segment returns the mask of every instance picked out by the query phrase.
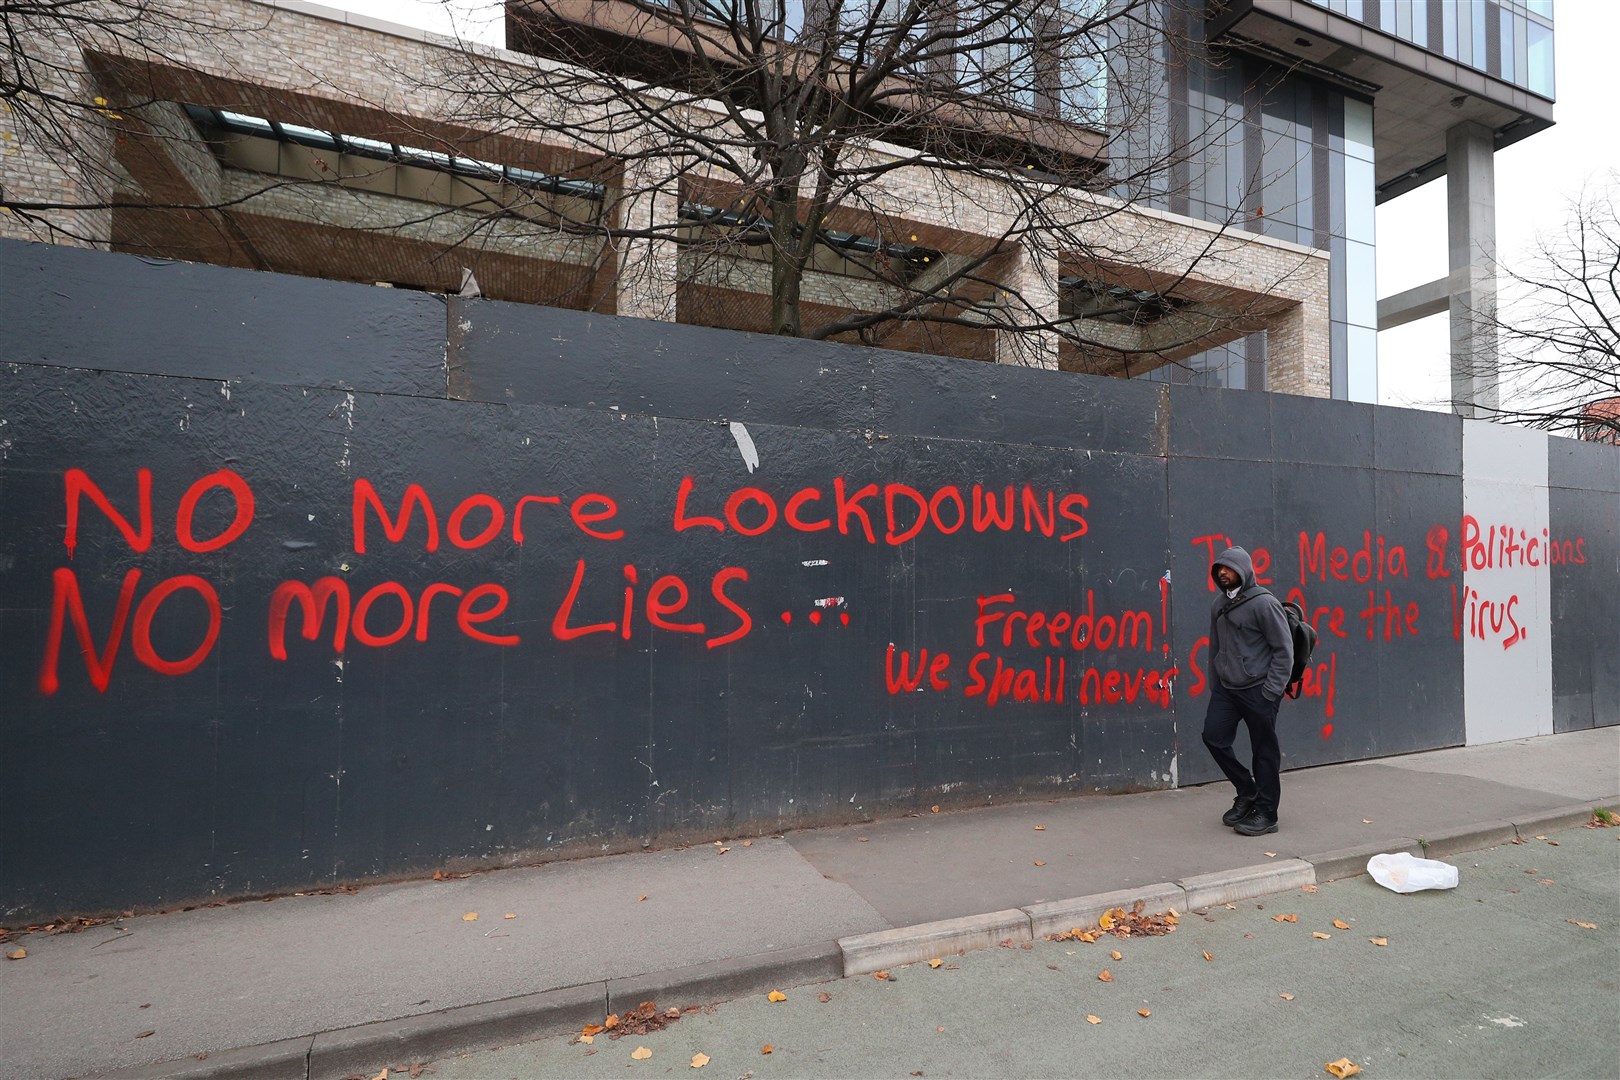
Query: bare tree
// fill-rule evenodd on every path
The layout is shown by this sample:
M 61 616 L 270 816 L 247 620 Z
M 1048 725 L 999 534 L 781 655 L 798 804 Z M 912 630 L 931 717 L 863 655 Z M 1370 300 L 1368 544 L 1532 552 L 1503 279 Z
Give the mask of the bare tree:
M 1590 187 L 1574 202 L 1561 233 L 1538 239 L 1531 255 L 1521 262 L 1499 264 L 1497 271 L 1504 284 L 1503 296 L 1495 315 L 1474 315 L 1499 336 L 1499 355 L 1496 362 L 1502 389 L 1502 405 L 1486 412 L 1489 418 L 1611 442 L 1620 441 L 1620 223 L 1615 200 L 1620 190 L 1620 173 L 1610 173 L 1600 186 Z
M 247 27 L 230 25 L 205 6 L 196 8 L 150 0 L 0 0 L 0 127 L 7 157 L 26 157 L 32 171 L 50 170 L 67 180 L 49 185 L 45 195 L 22 183 L 0 184 L 0 210 L 40 239 L 88 243 L 105 239 L 102 228 L 86 222 L 86 216 L 110 210 L 125 178 L 116 162 L 116 148 L 132 137 L 161 138 L 144 113 L 162 101 L 161 96 L 143 91 L 138 80 L 124 80 L 116 97 L 111 98 L 98 87 L 96 64 L 115 66 L 127 75 L 147 64 L 168 62 L 174 54 L 214 42 L 224 49 L 232 33 Z M 191 209 L 190 201 L 156 199 L 151 204 Z
M 1065 340 L 1095 369 L 1143 370 L 1261 325 L 1280 308 L 1265 285 L 1242 294 L 1209 288 L 1243 260 L 1244 241 L 1227 232 L 1237 215 L 1212 233 L 1149 227 L 1131 205 L 1146 196 L 1162 196 L 1220 131 L 1172 132 L 1164 97 L 1172 72 L 1188 64 L 1193 11 L 1155 0 L 850 0 L 532 0 L 509 6 L 509 46 L 545 59 L 523 68 L 471 48 L 454 55 L 441 78 L 456 91 L 453 119 L 470 127 L 566 144 L 594 164 L 574 179 L 599 184 L 604 200 L 589 214 L 550 213 L 544 223 L 569 234 L 599 236 L 624 277 L 645 274 L 652 304 L 675 302 L 653 251 L 679 250 L 676 293 L 694 321 L 808 337 L 938 346 L 939 335 L 1042 337 L 1048 359 Z

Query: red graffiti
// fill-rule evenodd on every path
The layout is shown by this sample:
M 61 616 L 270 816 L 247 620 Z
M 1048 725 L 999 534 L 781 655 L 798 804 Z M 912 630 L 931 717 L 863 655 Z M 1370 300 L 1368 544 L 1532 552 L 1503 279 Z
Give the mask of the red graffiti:
M 389 542 L 397 544 L 403 542 L 419 510 L 426 533 L 422 548 L 428 552 L 438 551 L 440 540 L 439 516 L 431 499 L 421 484 L 407 485 L 395 514 L 390 514 L 369 479 L 357 478 L 352 485 L 352 550 L 362 554 L 367 552 L 367 515 L 375 517 Z M 491 495 L 479 493 L 462 500 L 450 514 L 447 533 L 453 546 L 466 550 L 484 547 L 504 532 L 508 514 L 503 504 Z M 624 530 L 603 531 L 594 526 L 611 521 L 618 513 L 618 504 L 608 496 L 589 492 L 573 499 L 569 506 L 569 516 L 578 531 L 597 539 L 613 541 L 624 538 Z M 561 505 L 561 496 L 523 495 L 513 504 L 511 538 L 515 544 L 524 544 L 523 513 L 531 505 Z M 475 514 L 488 517 L 473 536 L 466 535 L 466 520 Z
M 1471 514 L 1462 518 L 1461 547 L 1464 568 L 1472 570 L 1496 570 L 1519 566 L 1538 567 L 1546 565 L 1580 565 L 1585 563 L 1584 537 L 1554 541 L 1546 527 L 1542 529 L 1539 536 L 1530 535 L 1529 530 L 1505 524 L 1492 524 L 1482 530 L 1481 523 Z
M 359 644 L 375 648 L 391 646 L 412 635 L 418 643 L 429 640 L 436 597 L 456 598 L 454 619 L 458 631 L 471 639 L 507 648 L 520 644 L 520 636 L 491 634 L 479 627 L 503 615 L 510 598 L 506 588 L 489 582 L 467 590 L 444 583 L 431 583 L 416 594 L 398 582 L 384 582 L 369 588 L 354 601 L 348 581 L 330 576 L 317 579 L 312 585 L 297 581 L 286 581 L 277 586 L 270 599 L 267 636 L 270 655 L 277 660 L 287 660 L 286 626 L 295 603 L 302 616 L 300 635 L 311 642 L 320 639 L 330 611 L 332 648 L 335 653 L 344 653 L 350 635 Z M 486 599 L 491 602 L 481 608 L 477 605 Z
M 936 691 L 949 690 L 950 682 L 945 677 L 951 661 L 949 654 L 937 651 L 931 660 L 927 649 L 919 649 L 915 671 L 911 667 L 911 655 L 909 650 L 899 650 L 891 643 L 887 650 L 885 664 L 885 683 L 890 695 L 921 690 L 926 669 L 928 687 Z M 896 663 L 897 654 L 899 659 L 897 668 Z
M 1205 546 L 1209 567 L 1213 569 L 1214 561 L 1223 550 L 1235 546 L 1231 538 L 1223 534 L 1208 534 L 1191 540 L 1193 546 Z M 1257 547 L 1250 550 L 1251 564 L 1256 576 L 1256 584 L 1269 585 L 1273 583 L 1269 575 L 1271 557 L 1268 548 Z M 1205 578 L 1206 591 L 1213 593 L 1216 587 L 1211 576 L 1206 573 Z
M 1153 650 L 1154 630 L 1150 611 L 1123 610 L 1116 614 L 1096 614 L 1094 590 L 1087 589 L 1085 609 L 1074 612 L 1003 610 L 1016 601 L 1013 593 L 978 597 L 979 613 L 975 620 L 976 645 L 984 647 L 987 630 L 1000 623 L 999 639 L 1004 647 L 1010 647 L 1017 638 L 1033 648 L 1069 648 L 1077 651 L 1092 648 L 1103 651 L 1113 648 L 1138 648 L 1149 651 Z
M 1528 638 L 1528 630 L 1518 621 L 1517 608 L 1520 599 L 1517 594 L 1511 595 L 1504 601 L 1483 598 L 1477 588 L 1465 585 L 1459 595 L 1457 585 L 1452 585 L 1453 640 L 1460 640 L 1465 628 L 1470 637 L 1480 640 L 1501 639 L 1503 650 L 1508 649 Z
M 1369 590 L 1367 605 L 1359 614 L 1366 625 L 1366 638 L 1373 641 L 1381 630 L 1383 640 L 1388 641 L 1404 636 L 1417 636 L 1418 603 L 1414 601 L 1402 605 L 1394 600 L 1390 591 L 1385 589 L 1381 601 L 1377 596 L 1376 590 Z
M 206 581 L 194 575 L 180 575 L 166 579 L 151 589 L 135 608 L 130 645 L 139 663 L 160 674 L 171 676 L 185 675 L 200 666 L 210 653 L 219 635 L 222 613 L 217 591 Z M 71 619 L 93 688 L 104 694 L 109 686 L 141 575 L 139 568 L 126 571 L 112 621 L 103 645 L 98 651 L 75 573 L 69 568 L 59 568 L 54 574 L 52 617 L 38 686 L 44 695 L 53 695 L 60 689 L 59 660 L 67 621 Z M 182 660 L 166 660 L 158 654 L 151 638 L 151 626 L 164 602 L 180 590 L 194 591 L 202 600 L 208 615 L 208 624 L 198 645 Z
M 1362 545 L 1353 551 L 1340 546 L 1328 547 L 1325 533 L 1318 531 L 1313 538 L 1306 531 L 1300 531 L 1299 536 L 1300 585 L 1305 585 L 1313 574 L 1318 581 L 1336 580 L 1363 583 L 1382 581 L 1387 577 L 1406 578 L 1408 573 L 1406 551 L 1401 545 L 1387 545 L 1384 536 L 1364 531 Z
M 1089 527 L 1083 512 L 1090 506 L 1086 495 L 1007 485 L 1001 493 L 975 484 L 966 498 L 957 485 L 942 486 L 929 495 L 907 484 L 866 484 L 852 490 L 844 476 L 833 479 L 831 498 L 819 487 L 800 488 L 784 501 L 758 487 L 733 490 L 718 513 L 697 513 L 690 507 L 697 484 L 689 475 L 678 486 L 671 525 L 677 533 L 699 528 L 754 537 L 770 531 L 780 523 L 800 533 L 836 529 L 841 535 L 862 537 L 870 544 L 884 543 L 892 547 L 908 543 L 928 528 L 949 536 L 968 526 L 975 533 L 1022 531 L 1068 541 L 1086 534 Z M 1059 535 L 1060 520 L 1071 526 Z
M 581 590 L 587 575 L 587 562 L 581 558 L 576 564 L 569 589 L 550 622 L 553 636 L 561 641 L 570 641 L 596 634 L 616 633 L 626 641 L 633 636 L 637 603 L 636 591 L 639 575 L 635 566 L 625 565 L 622 569 L 624 584 L 617 619 L 581 624 L 574 623 Z M 674 575 L 666 575 L 655 582 L 641 605 L 649 625 L 658 629 L 694 634 L 706 634 L 709 628 L 705 622 L 676 622 L 668 618 L 685 610 L 690 593 L 684 581 Z M 747 636 L 753 626 L 752 617 L 725 589 L 732 581 L 748 581 L 747 571 L 737 567 L 727 567 L 714 574 L 710 590 L 713 599 L 736 620 L 735 628 L 706 640 L 707 648 L 716 648 Z
M 221 549 L 238 539 L 252 523 L 255 511 L 254 496 L 247 482 L 233 470 L 222 469 L 201 478 L 189 486 L 178 503 L 175 522 L 175 539 L 183 549 L 195 553 L 205 553 Z M 64 475 L 66 526 L 63 541 L 71 560 L 77 547 L 82 499 L 86 497 L 115 527 L 133 551 L 143 553 L 149 550 L 153 541 L 152 475 L 150 470 L 142 469 L 137 472 L 136 525 L 117 509 L 99 486 L 82 469 L 68 469 Z M 204 495 L 216 488 L 229 492 L 236 509 L 231 524 L 217 536 L 201 540 L 194 536 L 194 518 L 197 507 Z

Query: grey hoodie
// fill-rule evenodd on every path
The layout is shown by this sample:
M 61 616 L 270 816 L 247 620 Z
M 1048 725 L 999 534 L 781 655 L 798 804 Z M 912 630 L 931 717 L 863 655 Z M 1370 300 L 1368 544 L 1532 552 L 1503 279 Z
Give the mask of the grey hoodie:
M 1268 700 L 1277 700 L 1283 695 L 1293 663 L 1292 635 L 1281 602 L 1271 593 L 1261 593 L 1232 608 L 1224 616 L 1219 613 L 1230 602 L 1216 581 L 1217 593 L 1211 610 L 1210 665 L 1215 676 L 1229 689 L 1244 689 L 1259 685 Z M 1242 581 L 1240 592 L 1257 588 L 1251 557 L 1245 549 L 1234 546 L 1221 553 L 1211 566 L 1212 581 L 1216 567 L 1224 565 L 1234 570 Z

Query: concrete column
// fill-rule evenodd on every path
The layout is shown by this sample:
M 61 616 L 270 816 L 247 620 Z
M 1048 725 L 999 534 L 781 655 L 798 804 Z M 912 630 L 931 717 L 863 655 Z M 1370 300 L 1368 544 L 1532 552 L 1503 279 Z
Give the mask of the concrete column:
M 1494 323 L 1497 307 L 1493 131 L 1482 125 L 1468 121 L 1447 131 L 1447 184 L 1450 281 L 1452 286 L 1449 302 L 1453 409 L 1458 415 L 1476 418 L 1489 417 L 1499 405 L 1497 335 Z
M 619 266 L 617 278 L 617 314 L 672 322 L 677 320 L 677 289 L 679 277 L 679 254 L 675 240 L 679 211 L 678 183 L 670 162 L 664 159 L 635 160 L 626 165 L 620 205 L 616 208 L 620 227 L 627 230 L 659 229 L 658 235 L 651 237 L 623 237 L 615 240 Z
M 1055 321 L 1059 316 L 1058 296 L 1059 262 L 1056 256 L 1033 248 L 1026 241 L 1013 253 L 1005 279 L 1009 290 L 1004 309 L 1013 322 L 1026 325 Z M 1059 336 L 1051 330 L 1027 330 L 1023 331 L 998 331 L 995 336 L 995 357 L 997 363 L 1057 370 Z

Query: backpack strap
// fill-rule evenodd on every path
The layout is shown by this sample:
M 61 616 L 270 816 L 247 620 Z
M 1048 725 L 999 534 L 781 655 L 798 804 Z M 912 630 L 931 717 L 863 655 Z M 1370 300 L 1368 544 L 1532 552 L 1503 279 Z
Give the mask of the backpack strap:
M 1225 616 L 1238 607 L 1259 595 L 1271 595 L 1267 588 L 1257 585 L 1250 588 L 1240 591 L 1238 595 L 1228 600 L 1217 613 L 1217 619 Z

